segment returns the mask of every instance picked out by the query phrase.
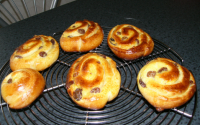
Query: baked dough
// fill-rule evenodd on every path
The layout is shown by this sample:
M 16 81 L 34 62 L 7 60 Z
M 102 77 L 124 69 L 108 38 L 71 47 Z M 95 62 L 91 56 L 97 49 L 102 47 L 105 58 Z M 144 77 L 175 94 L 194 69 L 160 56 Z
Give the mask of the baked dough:
M 34 69 L 38 71 L 41 71 L 51 66 L 57 59 L 59 55 L 59 45 L 55 39 L 53 37 L 49 36 L 39 35 L 35 35 L 35 36 L 27 41 L 16 49 L 10 58 L 10 67 L 12 71 L 23 68 L 30 68 Z
M 177 63 L 169 59 L 165 58 L 158 58 L 151 61 L 144 66 L 139 72 L 137 77 L 137 81 L 138 87 L 141 93 L 148 102 L 155 107 L 157 111 L 161 111 L 165 109 L 169 109 L 173 108 L 178 107 L 186 103 L 194 94 L 196 90 L 196 83 L 194 78 L 192 74 L 189 70 Z
M 95 110 L 103 108 L 106 104 L 107 102 L 111 101 L 115 98 L 116 98 L 119 92 L 120 88 L 121 80 L 121 76 L 119 72 L 116 67 L 116 62 L 113 61 L 110 57 L 97 53 L 89 53 L 82 56 L 75 61 L 72 65 L 68 73 L 66 83 L 66 88 L 69 95 L 74 102 L 80 106 L 89 109 Z
M 97 47 L 102 43 L 104 35 L 103 31 L 101 27 L 98 23 L 92 21 L 86 20 L 82 20 L 84 21 L 77 21 L 64 31 L 60 39 L 60 45 L 63 50 L 67 52 L 84 52 L 89 51 L 96 48 Z
M 128 60 L 132 60 L 149 55 L 153 50 L 154 46 L 154 43 L 151 37 L 145 32 L 141 29 L 129 24 L 120 24 L 122 25 L 118 25 L 112 28 L 108 35 L 107 40 L 108 45 L 109 47 L 116 56 L 122 59 Z
M 10 108 L 15 109 L 20 109 L 24 108 L 28 106 L 37 98 L 38 98 L 43 91 L 45 86 L 45 81 L 43 77 L 38 71 L 31 69 L 20 69 L 10 73 L 10 74 L 5 77 L 1 85 L 1 93 L 2 97 L 7 104 L 8 104 Z

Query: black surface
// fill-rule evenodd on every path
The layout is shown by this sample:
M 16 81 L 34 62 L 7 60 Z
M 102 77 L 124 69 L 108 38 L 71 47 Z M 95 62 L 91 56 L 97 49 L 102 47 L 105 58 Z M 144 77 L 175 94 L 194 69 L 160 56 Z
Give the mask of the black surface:
M 200 43 L 200 0 L 150 0 L 100 0 L 96 1 L 92 0 L 79 0 L 74 2 L 61 6 L 57 8 L 38 15 L 32 17 L 11 25 L 0 29 L 0 54 L 1 52 L 0 61 L 0 67 L 2 67 L 9 59 L 15 48 L 16 48 L 27 40 L 35 35 L 43 34 L 46 35 L 51 35 L 55 32 L 64 30 L 77 20 L 81 20 L 86 19 L 94 21 L 99 23 L 100 25 L 105 26 L 113 27 L 119 24 L 128 23 L 137 26 L 145 31 L 150 34 L 150 36 L 159 40 L 166 44 L 176 51 L 184 60 L 183 65 L 190 70 L 191 70 L 196 80 L 197 86 L 197 96 L 199 93 L 200 77 L 199 73 L 200 69 L 200 55 L 199 51 Z M 200 124 L 200 110 L 199 103 L 200 99 L 198 98 L 196 111 L 191 124 Z M 0 120 L 2 124 L 6 124 L 1 111 L 0 116 Z

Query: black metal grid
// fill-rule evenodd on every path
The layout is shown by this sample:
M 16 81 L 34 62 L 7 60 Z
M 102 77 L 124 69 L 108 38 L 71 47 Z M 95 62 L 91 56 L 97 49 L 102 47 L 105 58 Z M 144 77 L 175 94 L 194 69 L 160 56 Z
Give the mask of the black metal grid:
M 174 109 L 166 110 L 162 112 L 157 112 L 143 97 L 140 93 L 137 87 L 136 78 L 139 71 L 147 62 L 155 58 L 160 57 L 168 58 L 173 60 L 182 65 L 183 59 L 173 50 L 169 47 L 158 40 L 154 39 L 155 46 L 153 51 L 151 55 L 132 61 L 128 61 L 122 60 L 118 58 L 112 53 L 107 44 L 107 36 L 111 28 L 107 27 L 103 27 L 104 32 L 105 36 L 103 41 L 101 45 L 95 49 L 90 51 L 91 52 L 101 53 L 112 58 L 117 64 L 117 67 L 121 75 L 122 79 L 121 84 L 121 88 L 118 97 L 114 100 L 106 105 L 103 109 L 95 111 L 85 109 L 80 107 L 73 102 L 68 95 L 65 89 L 66 76 L 69 69 L 72 63 L 79 57 L 86 53 L 66 53 L 60 49 L 60 55 L 58 60 L 52 66 L 41 73 L 44 77 L 46 81 L 46 87 L 41 96 L 28 107 L 24 109 L 18 110 L 10 109 L 1 96 L 0 101 L 1 110 L 5 119 L 8 124 L 76 124 L 178 124 L 183 121 L 185 125 L 190 123 L 194 114 L 196 107 L 196 103 L 197 97 L 196 92 L 194 97 L 188 102 L 184 105 L 180 107 Z M 0 83 L 10 72 L 9 61 L 0 69 Z M 54 38 L 58 41 L 62 33 L 63 32 L 53 33 Z

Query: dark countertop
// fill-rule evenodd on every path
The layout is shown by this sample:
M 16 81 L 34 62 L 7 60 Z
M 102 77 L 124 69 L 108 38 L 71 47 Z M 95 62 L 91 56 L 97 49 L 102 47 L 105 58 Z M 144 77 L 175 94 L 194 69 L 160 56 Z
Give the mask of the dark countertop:
M 2 67 L 9 59 L 15 48 L 16 48 L 27 40 L 35 35 L 43 34 L 46 35 L 51 35 L 55 32 L 64 30 L 77 20 L 81 20 L 86 19 L 94 21 L 99 23 L 100 25 L 105 26 L 114 27 L 115 25 L 122 24 L 126 23 L 134 25 L 140 28 L 149 33 L 151 37 L 155 38 L 169 46 L 177 52 L 184 60 L 183 65 L 190 70 L 191 70 L 196 80 L 197 88 L 197 95 L 199 95 L 200 67 L 200 55 L 199 51 L 200 43 L 200 1 L 198 0 L 153 0 L 138 0 L 140 1 L 132 0 L 100 0 L 96 1 L 92 0 L 78 0 L 76 1 L 56 8 L 56 9 L 48 11 L 16 23 L 6 27 L 0 28 L 0 54 L 1 52 L 0 61 L 0 67 Z M 200 100 L 198 96 L 197 107 L 191 124 L 200 124 L 200 111 L 199 102 Z M 0 114 L 0 120 L 2 124 L 6 124 L 2 112 Z

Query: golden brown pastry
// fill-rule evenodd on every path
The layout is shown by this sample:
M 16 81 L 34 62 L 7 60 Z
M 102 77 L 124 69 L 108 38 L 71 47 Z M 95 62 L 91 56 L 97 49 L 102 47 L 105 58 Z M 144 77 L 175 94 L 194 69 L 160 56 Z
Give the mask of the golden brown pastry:
M 141 29 L 129 24 L 120 24 L 122 25 L 118 25 L 111 29 L 111 30 L 108 35 L 107 40 L 108 45 L 109 47 L 115 55 L 122 59 L 128 60 L 132 60 L 145 56 L 149 55 L 153 50 L 154 46 L 154 43 L 151 37 L 145 32 Z
M 148 102 L 155 107 L 157 111 L 161 111 L 165 109 L 169 109 L 177 107 L 182 105 L 188 101 L 194 94 L 196 90 L 196 85 L 195 80 L 192 74 L 189 70 L 177 63 L 169 59 L 165 58 L 158 58 L 151 61 L 144 66 L 139 72 L 137 78 L 137 82 L 139 89 L 141 93 Z
M 86 20 L 82 20 L 84 21 L 77 21 L 73 24 L 67 29 L 64 31 L 60 39 L 60 45 L 63 50 L 67 52 L 85 52 L 94 49 L 100 45 L 102 43 L 104 35 L 103 31 L 101 27 L 98 23 L 92 21 Z
M 38 71 L 41 71 L 51 66 L 57 59 L 59 55 L 59 45 L 55 39 L 53 37 L 49 36 L 39 35 L 35 35 L 35 36 L 27 41 L 16 49 L 10 58 L 10 67 L 12 71 L 23 68 L 30 68 L 34 69 Z
M 110 58 L 104 55 L 96 53 L 89 53 L 87 54 L 82 56 L 75 61 L 71 67 L 68 73 L 66 83 L 66 88 L 68 93 L 72 100 L 80 106 L 86 108 L 95 110 L 103 108 L 106 104 L 107 102 L 111 101 L 115 98 L 116 98 L 119 92 L 121 81 L 121 77 L 119 72 L 116 67 L 116 63 Z
M 4 100 L 8 104 L 10 108 L 15 109 L 19 109 L 24 108 L 28 106 L 43 92 L 45 85 L 45 81 L 42 75 L 37 71 L 29 68 L 26 69 L 20 69 L 10 73 L 10 74 L 5 77 L 1 85 L 1 94 Z

